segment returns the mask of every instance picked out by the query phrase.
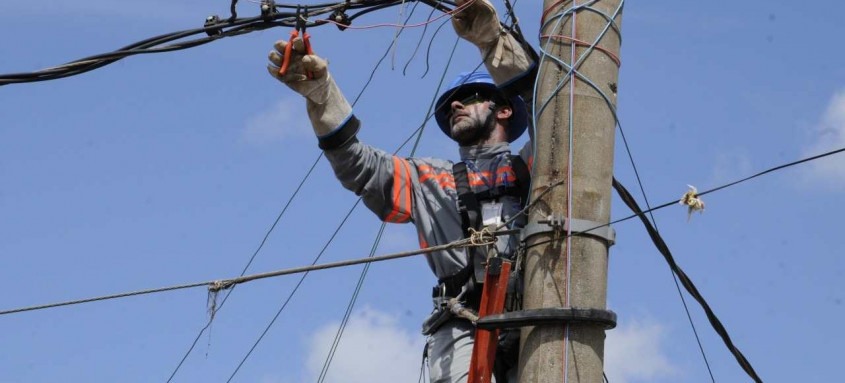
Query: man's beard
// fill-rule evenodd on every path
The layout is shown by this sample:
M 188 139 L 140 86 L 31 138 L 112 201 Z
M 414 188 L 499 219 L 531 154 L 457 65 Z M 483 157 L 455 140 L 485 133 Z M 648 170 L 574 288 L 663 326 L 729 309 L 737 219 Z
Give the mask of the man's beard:
M 491 111 L 483 122 L 471 117 L 461 119 L 452 125 L 451 130 L 452 139 L 456 141 L 461 146 L 471 146 L 476 145 L 490 138 L 496 123 L 495 114 Z

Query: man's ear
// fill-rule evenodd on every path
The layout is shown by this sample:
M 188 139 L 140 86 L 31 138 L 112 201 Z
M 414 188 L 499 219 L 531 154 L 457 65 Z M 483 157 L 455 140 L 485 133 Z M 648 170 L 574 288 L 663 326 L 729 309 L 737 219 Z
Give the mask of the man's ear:
M 507 120 L 512 116 L 513 112 L 512 107 L 506 105 L 504 106 L 497 107 L 495 112 L 496 114 L 496 118 L 499 119 Z

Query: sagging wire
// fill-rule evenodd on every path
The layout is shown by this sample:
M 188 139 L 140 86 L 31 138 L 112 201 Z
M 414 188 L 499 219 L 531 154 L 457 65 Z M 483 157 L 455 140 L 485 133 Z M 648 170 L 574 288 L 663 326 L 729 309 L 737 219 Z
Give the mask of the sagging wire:
M 407 74 L 407 70 L 410 64 L 415 57 L 424 39 L 428 29 L 428 24 L 426 24 L 421 32 L 420 37 L 414 50 L 403 68 L 403 76 Z M 432 7 L 432 9 L 427 18 L 427 20 L 431 20 L 431 16 L 432 17 L 436 8 Z M 438 31 L 445 23 L 444 23 L 436 30 Z M 428 66 L 428 62 L 426 62 L 426 69 Z M 428 55 L 426 59 L 428 61 Z M 424 78 L 424 74 L 423 76 L 420 78 Z M 425 72 L 427 73 L 427 68 Z
M 420 78 L 424 78 L 429 71 L 430 67 L 429 63 L 430 61 L 431 49 L 437 35 L 440 31 L 448 22 L 448 20 L 440 24 L 433 34 L 429 42 L 426 53 L 425 67 L 425 71 L 423 73 Z
M 244 274 L 261 248 L 280 219 L 302 186 L 310 176 L 313 170 L 322 158 L 324 154 L 320 152 L 314 161 L 310 169 L 302 180 L 294 193 L 290 198 L 282 211 L 262 241 L 262 243 L 253 255 L 241 274 Z M 176 367 L 168 379 L 168 383 L 172 380 L 194 348 L 204 332 L 209 328 L 215 315 L 227 300 L 234 289 L 227 291 L 227 292 L 220 305 L 214 308 L 211 314 L 208 322 L 199 332 L 197 336 Z M 359 91 L 351 105 L 353 109 L 368 88 L 376 72 L 382 63 L 390 49 L 390 45 L 385 54 L 377 63 L 371 72 L 368 80 Z M 297 284 L 294 290 L 282 306 L 281 312 L 292 297 L 299 285 Z M 391 45 L 395 44 L 395 39 Z M 319 260 L 321 254 L 317 256 Z M 411 18 L 409 14 L 408 20 Z M 352 208 L 354 211 L 355 205 Z
M 391 70 L 395 70 L 395 64 L 396 54 L 398 47 L 398 41 L 399 35 L 404 28 L 405 27 L 397 27 L 397 28 L 394 34 L 394 40 L 392 45 L 391 64 Z M 398 13 L 397 17 L 400 22 L 406 8 L 406 4 L 405 0 L 403 0 Z M 409 20 L 415 11 L 419 3 L 415 3 L 408 15 Z M 424 24 L 425 29 L 429 24 Z

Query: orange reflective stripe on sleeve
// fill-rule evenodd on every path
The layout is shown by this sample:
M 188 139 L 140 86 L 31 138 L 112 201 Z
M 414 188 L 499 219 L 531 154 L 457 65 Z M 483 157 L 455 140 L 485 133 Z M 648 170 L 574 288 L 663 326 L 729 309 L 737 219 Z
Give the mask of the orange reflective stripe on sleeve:
M 397 223 L 401 223 L 408 222 L 411 217 L 411 178 L 410 165 L 407 160 L 393 155 L 393 163 L 394 167 L 393 174 L 392 197 L 392 209 L 385 219 L 385 221 Z

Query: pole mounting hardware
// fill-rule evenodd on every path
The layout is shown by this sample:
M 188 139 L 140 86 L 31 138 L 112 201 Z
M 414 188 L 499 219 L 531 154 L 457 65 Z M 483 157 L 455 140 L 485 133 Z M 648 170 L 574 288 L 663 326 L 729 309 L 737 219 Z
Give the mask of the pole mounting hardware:
M 557 236 L 561 233 L 566 233 L 571 231 L 572 235 L 592 236 L 603 240 L 607 242 L 608 246 L 615 244 L 616 238 L 616 233 L 614 229 L 607 224 L 588 220 L 578 219 L 567 220 L 562 214 L 551 214 L 545 219 L 539 220 L 535 222 L 530 222 L 523 228 L 521 238 L 523 242 L 527 241 L 530 237 L 541 234 L 552 233 Z
M 552 308 L 532 309 L 484 316 L 476 322 L 476 326 L 481 329 L 487 329 L 516 328 L 529 326 L 548 325 L 558 325 L 562 323 L 582 322 L 583 323 L 592 323 L 603 326 L 607 330 L 615 328 L 617 321 L 617 316 L 613 311 L 600 309 L 590 308 L 558 307 Z
M 216 28 L 210 28 L 220 23 L 222 21 L 218 15 L 211 15 L 206 18 L 203 26 L 206 28 L 206 34 L 210 37 L 217 35 L 221 35 L 222 31 L 220 27 Z

